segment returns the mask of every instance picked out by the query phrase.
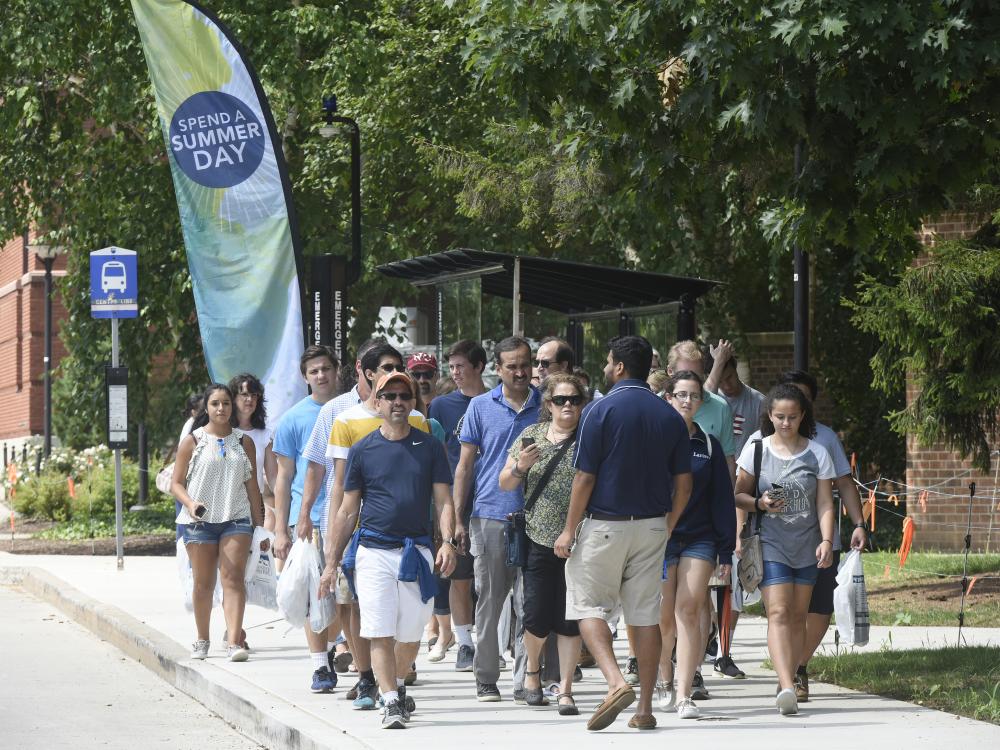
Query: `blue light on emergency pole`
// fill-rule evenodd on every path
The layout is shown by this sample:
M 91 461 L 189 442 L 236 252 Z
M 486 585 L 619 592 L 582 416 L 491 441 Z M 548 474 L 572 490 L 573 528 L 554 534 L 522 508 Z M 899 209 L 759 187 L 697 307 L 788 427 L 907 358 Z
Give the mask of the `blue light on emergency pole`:
M 135 251 L 112 246 L 90 253 L 91 303 L 91 313 L 93 318 L 134 318 L 138 316 L 138 296 L 137 257 Z

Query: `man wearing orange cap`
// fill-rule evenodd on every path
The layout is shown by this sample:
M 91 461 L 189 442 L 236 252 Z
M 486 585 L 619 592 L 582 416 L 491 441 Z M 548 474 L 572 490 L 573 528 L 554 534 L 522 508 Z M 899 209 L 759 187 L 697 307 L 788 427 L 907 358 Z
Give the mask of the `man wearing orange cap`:
M 402 372 L 381 373 L 374 389 L 376 411 L 381 420 L 379 426 L 349 449 L 344 481 L 344 497 L 333 520 L 330 561 L 323 581 L 338 562 L 355 587 L 361 612 L 360 636 L 371 641 L 371 663 L 385 704 L 382 728 L 404 728 L 415 705 L 407 699 L 404 681 L 419 647 L 423 627 L 431 613 L 436 586 L 433 570 L 435 562 L 447 576 L 455 565 L 454 512 L 450 496 L 451 475 L 443 444 L 411 426 L 416 391 L 412 379 Z M 435 559 L 433 553 L 431 511 L 432 499 L 444 541 Z

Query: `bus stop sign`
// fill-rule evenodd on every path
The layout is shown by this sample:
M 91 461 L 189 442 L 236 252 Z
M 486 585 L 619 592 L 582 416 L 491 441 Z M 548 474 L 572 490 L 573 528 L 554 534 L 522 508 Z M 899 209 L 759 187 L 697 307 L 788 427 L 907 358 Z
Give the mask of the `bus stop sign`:
M 138 318 L 138 297 L 137 256 L 135 251 L 112 246 L 90 253 L 91 303 L 91 313 L 93 318 L 104 319 Z

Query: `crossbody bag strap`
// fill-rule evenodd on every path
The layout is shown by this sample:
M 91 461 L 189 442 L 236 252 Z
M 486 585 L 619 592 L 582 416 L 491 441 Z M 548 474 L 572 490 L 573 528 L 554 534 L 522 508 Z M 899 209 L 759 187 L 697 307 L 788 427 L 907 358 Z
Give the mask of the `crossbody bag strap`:
M 762 462 L 762 439 L 756 439 L 754 442 L 754 471 L 755 491 L 754 495 L 756 501 L 761 497 L 760 488 L 760 477 Z M 755 527 L 759 532 L 763 515 L 763 511 L 757 510 L 755 514 Z
M 548 463 L 544 472 L 536 484 L 530 496 L 526 502 L 524 509 L 526 513 L 532 509 L 544 488 L 548 483 L 558 464 L 571 446 L 575 441 L 576 432 L 561 443 L 559 448 L 555 453 L 553 457 Z

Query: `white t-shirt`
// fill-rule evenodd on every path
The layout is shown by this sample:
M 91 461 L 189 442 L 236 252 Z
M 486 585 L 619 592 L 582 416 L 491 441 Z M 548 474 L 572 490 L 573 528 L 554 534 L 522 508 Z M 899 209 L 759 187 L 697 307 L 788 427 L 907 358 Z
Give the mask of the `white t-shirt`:
M 264 459 L 266 448 L 271 441 L 272 437 L 272 431 L 266 427 L 264 428 L 256 428 L 244 431 L 244 434 L 250 437 L 254 444 L 255 450 L 256 472 L 258 487 L 262 495 L 265 493 Z

